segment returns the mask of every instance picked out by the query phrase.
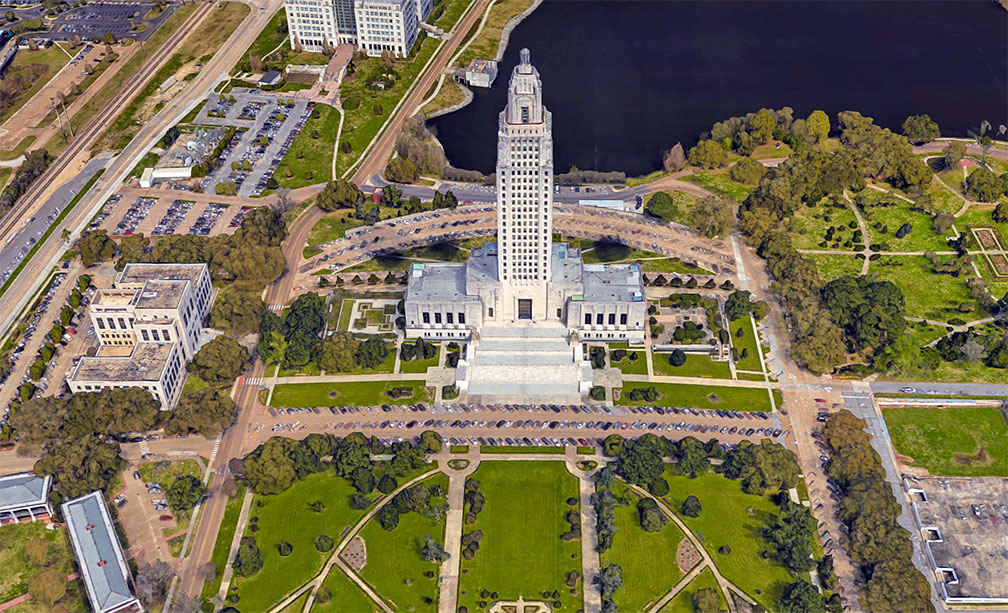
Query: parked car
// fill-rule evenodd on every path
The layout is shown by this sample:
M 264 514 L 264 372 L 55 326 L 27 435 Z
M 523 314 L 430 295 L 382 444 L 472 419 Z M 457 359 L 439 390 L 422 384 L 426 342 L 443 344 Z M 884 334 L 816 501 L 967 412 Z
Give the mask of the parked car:
M 173 516 L 172 515 L 164 514 L 159 517 L 160 522 L 161 521 L 169 521 L 173 520 Z

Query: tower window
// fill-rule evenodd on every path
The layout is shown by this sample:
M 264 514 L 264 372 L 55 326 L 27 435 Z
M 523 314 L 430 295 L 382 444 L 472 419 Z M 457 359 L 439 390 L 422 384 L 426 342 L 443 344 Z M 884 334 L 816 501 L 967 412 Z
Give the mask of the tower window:
M 527 123 L 529 120 L 529 109 L 527 106 L 523 106 L 522 108 L 521 106 L 521 119 L 522 123 Z

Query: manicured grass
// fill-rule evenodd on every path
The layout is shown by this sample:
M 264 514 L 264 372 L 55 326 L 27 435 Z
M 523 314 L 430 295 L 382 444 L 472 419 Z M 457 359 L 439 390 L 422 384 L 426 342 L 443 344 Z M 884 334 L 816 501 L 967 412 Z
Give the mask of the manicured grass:
M 227 563 L 234 534 L 236 530 L 238 518 L 245 493 L 245 486 L 240 484 L 237 494 L 228 500 L 223 518 L 221 522 L 211 559 L 217 570 L 216 577 L 212 580 L 205 582 L 201 594 L 201 599 L 206 600 L 216 594 L 219 590 L 223 572 Z
M 345 331 L 349 329 L 354 300 L 350 299 L 343 299 L 340 304 L 340 309 L 337 329 L 340 330 Z
M 856 249 L 845 247 L 844 243 L 853 238 L 854 232 L 858 229 L 855 217 L 849 206 L 837 207 L 827 203 L 823 203 L 812 207 L 800 206 L 787 222 L 788 232 L 796 249 L 842 249 L 859 252 L 863 247 L 862 240 L 855 243 Z M 835 228 L 830 240 L 826 241 L 826 233 L 831 228 Z M 855 224 L 854 228 L 850 227 L 851 222 Z
M 279 372 L 278 376 L 282 377 L 301 376 L 315 376 L 321 374 L 319 367 L 316 362 L 310 362 L 299 369 L 291 370 L 281 368 Z
M 47 564 L 54 566 L 67 574 L 74 572 L 74 556 L 65 530 L 46 530 L 44 521 L 12 524 L 0 528 L 0 602 L 5 602 L 26 594 L 28 581 L 39 569 L 30 562 L 25 555 L 25 547 L 27 543 L 36 539 L 43 539 L 50 544 Z M 72 581 L 67 583 L 67 593 L 59 602 L 69 610 L 85 610 L 82 600 L 84 589 L 79 581 Z M 24 605 L 28 610 L 43 610 L 29 602 Z
M 525 446 L 492 445 L 488 446 L 481 446 L 479 451 L 483 454 L 556 454 L 561 455 L 565 453 L 565 447 L 545 446 Z
M 896 451 L 909 459 L 907 463 L 927 470 L 931 475 L 956 476 L 995 476 L 1008 477 L 1008 425 L 1000 409 L 991 407 L 943 408 L 894 407 L 884 409 L 885 421 Z
M 912 211 L 909 203 L 891 196 L 880 194 L 886 201 L 898 203 L 894 206 L 876 206 L 865 211 L 864 218 L 870 239 L 869 244 L 885 243 L 889 248 L 884 251 L 941 251 L 950 249 L 945 237 L 953 237 L 951 229 L 943 236 L 936 234 L 932 228 L 931 217 L 923 213 Z M 896 232 L 905 223 L 911 224 L 912 230 L 902 238 L 896 238 Z M 882 223 L 887 232 L 883 234 L 880 229 L 875 228 L 875 223 Z
M 752 325 L 749 317 L 742 317 L 734 322 L 730 322 L 731 343 L 741 356 L 743 349 L 748 353 L 745 358 L 740 358 L 736 365 L 736 369 L 756 371 L 759 372 L 761 369 L 757 344 L 757 335 Z M 739 330 L 743 330 L 743 336 L 739 338 L 738 333 Z
M 956 310 L 961 302 L 975 303 L 967 290 L 965 278 L 933 273 L 927 260 L 921 256 L 883 256 L 870 264 L 869 272 L 875 274 L 881 280 L 890 280 L 901 289 L 904 296 L 907 315 L 942 321 L 964 316 Z
M 5 167 L 0 168 L 0 191 L 5 187 L 8 180 L 13 172 L 13 169 Z
M 718 592 L 721 599 L 721 605 L 725 604 L 724 596 L 721 592 L 713 573 L 709 568 L 705 569 L 687 585 L 660 610 L 660 613 L 695 613 L 695 609 L 692 603 L 692 600 L 696 592 L 703 589 L 713 589 Z
M 433 113 L 440 110 L 449 108 L 460 103 L 465 99 L 465 95 L 458 83 L 454 79 L 446 78 L 444 82 L 433 99 L 423 107 L 422 111 L 425 116 L 429 116 Z
M 161 484 L 162 489 L 167 490 L 176 479 L 182 476 L 187 475 L 202 479 L 202 473 L 197 462 L 191 459 L 169 462 L 167 467 L 162 467 L 162 462 L 149 462 L 140 465 L 138 469 L 142 481 L 146 483 L 157 482 Z
M 341 86 L 341 100 L 345 115 L 344 127 L 340 145 L 344 142 L 349 142 L 352 150 L 349 154 L 340 153 L 337 159 L 337 172 L 341 175 L 358 161 L 359 157 L 378 133 L 394 108 L 412 85 L 419 73 L 442 42 L 429 36 L 421 45 L 418 51 L 403 63 L 395 65 L 394 69 L 397 75 L 393 85 L 384 90 L 367 89 L 368 82 L 383 69 L 381 58 L 373 57 L 355 62 L 357 75 L 344 80 Z M 359 101 L 359 106 L 352 108 L 351 99 Z
M 378 405 L 382 404 L 397 405 L 430 402 L 430 396 L 421 381 L 369 381 L 365 382 L 319 383 L 297 383 L 276 385 L 270 406 L 279 408 L 326 406 Z M 413 395 L 407 398 L 392 399 L 385 392 L 395 387 L 409 387 L 413 389 Z
M 807 254 L 803 254 L 804 257 L 813 261 L 818 269 L 820 277 L 825 283 L 841 276 L 850 275 L 858 276 L 864 260 L 853 255 Z
M 778 158 L 789 157 L 795 153 L 790 146 L 779 141 L 771 141 L 756 147 L 750 157 L 754 159 L 761 160 L 771 158 Z
M 964 203 L 964 199 L 952 193 L 941 185 L 936 176 L 923 192 L 929 195 L 936 210 L 943 210 L 954 214 L 961 209 Z
M 713 385 L 693 385 L 662 383 L 635 383 L 623 385 L 620 403 L 637 406 L 652 405 L 720 409 L 746 411 L 770 411 L 769 397 L 766 390 L 757 388 L 725 387 Z M 654 403 L 630 400 L 629 396 L 631 389 L 653 387 L 660 393 L 660 399 Z M 716 395 L 717 401 L 711 400 L 710 395 Z
M 688 262 L 684 262 L 675 258 L 647 258 L 625 263 L 639 263 L 643 272 L 668 273 L 679 275 L 713 275 L 712 271 L 707 270 Z
M 300 613 L 303 609 L 311 590 L 306 590 L 303 594 L 289 604 L 281 610 L 281 613 Z
M 616 591 L 615 601 L 621 611 L 646 611 L 674 586 L 683 575 L 676 562 L 677 547 L 683 536 L 682 531 L 671 521 L 658 532 L 647 532 L 640 526 L 639 515 L 636 505 L 638 497 L 628 493 L 631 503 L 624 506 L 617 506 L 615 510 L 615 524 L 617 528 L 611 549 L 602 555 L 602 568 L 611 563 L 619 564 L 623 572 L 623 589 Z M 623 484 L 617 483 L 614 487 L 614 493 L 618 494 L 617 490 L 628 490 Z
M 647 375 L 647 371 L 646 352 L 642 350 L 640 351 L 627 350 L 627 357 L 617 362 L 612 361 L 612 352 L 610 349 L 610 361 L 612 366 L 620 369 L 623 374 Z M 629 355 L 633 354 L 637 356 L 637 360 L 630 360 Z
M 242 58 L 247 59 L 250 54 L 261 59 L 283 43 L 287 37 L 287 24 L 286 11 L 281 8 L 274 15 L 252 44 Z M 289 46 L 281 47 L 282 52 L 286 47 L 289 51 Z
M 28 88 L 15 95 L 13 104 L 0 117 L 0 125 L 17 112 L 63 68 L 70 60 L 66 53 L 54 44 L 49 49 L 23 50 L 17 53 L 6 71 L 6 78 L 10 79 L 20 74 L 24 75 L 27 81 Z M 50 100 L 38 101 L 35 104 L 50 104 Z M 32 65 L 42 66 L 37 71 Z
M 394 270 L 397 271 L 406 270 L 412 265 L 413 261 L 397 255 L 382 255 L 369 260 L 364 261 L 340 270 L 340 272 L 353 273 L 365 273 Z M 361 278 L 366 278 L 366 274 Z
M 657 170 L 645 175 L 637 177 L 628 177 L 625 182 L 628 187 L 632 187 L 656 181 L 669 175 L 667 172 L 663 170 Z
M 698 185 L 720 197 L 740 203 L 752 192 L 755 186 L 749 186 L 733 181 L 728 174 L 727 168 L 717 170 L 707 170 L 695 172 L 682 178 L 687 181 Z
M 546 590 L 558 590 L 564 610 L 578 609 L 582 600 L 579 588 L 576 596 L 570 595 L 564 583 L 565 575 L 573 569 L 581 574 L 580 544 L 578 540 L 566 542 L 558 537 L 570 528 L 564 517 L 568 510 L 579 511 L 578 505 L 571 507 L 565 502 L 569 498 L 578 498 L 578 481 L 567 472 L 563 462 L 484 461 L 473 475 L 481 484 L 480 492 L 485 496 L 485 508 L 478 514 L 476 524 L 465 527 L 465 534 L 479 528 L 485 535 L 473 560 L 461 560 L 462 572 L 458 604 L 476 612 L 481 590 L 498 592 L 500 600 L 514 600 L 520 595 L 536 597 Z
M 280 494 L 267 496 L 256 495 L 249 518 L 258 517 L 259 530 L 255 533 L 247 528 L 244 536 L 255 537 L 264 559 L 264 567 L 256 574 L 249 578 L 236 577 L 233 584 L 237 587 L 243 611 L 265 611 L 317 574 L 332 553 L 321 553 L 314 547 L 313 538 L 323 533 L 337 542 L 344 531 L 365 512 L 352 509 L 349 503 L 353 488 L 347 481 L 328 472 L 311 475 Z M 284 558 L 280 556 L 277 546 L 284 539 L 294 547 L 292 553 Z M 308 505 L 319 499 L 324 505 L 323 513 L 317 513 Z
M 493 4 L 485 24 L 478 36 L 474 38 L 466 49 L 459 57 L 454 65 L 465 67 L 473 58 L 495 58 L 504 26 L 512 18 L 528 8 L 533 4 L 533 0 L 500 0 Z M 474 31 L 478 26 L 479 19 L 473 27 Z
M 196 375 L 191 373 L 190 372 L 187 376 L 183 391 L 187 391 L 194 392 L 207 387 L 209 384 Z
M 436 11 L 439 5 L 444 5 L 444 12 L 434 21 L 434 25 L 446 32 L 450 32 L 453 29 L 465 10 L 470 5 L 470 0 L 441 0 L 441 2 L 435 4 L 434 10 Z
M 328 181 L 332 178 L 332 157 L 340 120 L 340 115 L 337 109 L 326 105 L 316 105 L 312 111 L 312 115 L 298 134 L 274 175 L 281 188 L 296 188 Z M 291 171 L 291 176 L 287 177 L 287 169 Z M 343 214 L 349 218 L 350 210 Z M 317 112 L 319 117 L 313 117 Z
M 318 600 L 314 601 L 311 611 L 341 613 L 349 611 L 364 613 L 378 613 L 383 610 L 356 584 L 337 566 L 333 566 L 321 585 L 330 591 L 331 595 L 330 602 L 321 605 Z
M 653 353 L 652 358 L 654 373 L 658 375 L 701 377 L 724 379 L 731 379 L 730 365 L 725 361 L 721 362 L 712 361 L 707 355 L 692 354 L 686 354 L 686 361 L 683 365 L 676 367 L 669 363 L 670 353 Z
M 437 366 L 441 349 L 441 344 L 437 343 L 438 351 L 432 359 L 415 359 L 409 362 L 403 361 L 400 362 L 400 372 L 407 373 L 426 373 L 428 368 Z
M 15 146 L 13 150 L 7 151 L 0 151 L 0 161 L 6 161 L 14 159 L 22 155 L 27 149 L 37 138 L 35 135 L 30 135 L 25 137 Z
M 393 603 L 396 610 L 411 611 L 435 611 L 438 593 L 437 584 L 438 564 L 424 561 L 421 554 L 425 535 L 429 535 L 440 544 L 444 545 L 445 519 L 443 514 L 437 519 L 418 513 L 400 514 L 399 525 L 391 532 L 387 531 L 372 517 L 359 533 L 364 539 L 367 550 L 367 563 L 359 574 L 377 593 Z M 443 473 L 438 473 L 422 482 L 428 487 L 439 485 L 444 495 L 448 489 L 448 477 Z M 432 500 L 432 506 L 444 506 L 444 496 Z M 434 571 L 434 577 L 430 578 L 423 575 L 428 571 Z M 430 598 L 430 603 L 425 603 L 424 598 Z
M 345 234 L 346 230 L 362 225 L 362 221 L 352 217 L 352 211 L 346 210 L 333 213 L 329 213 L 322 217 L 311 230 L 307 239 L 307 245 L 318 245 L 327 243 L 342 238 Z
M 665 498 L 673 509 L 679 509 L 687 496 L 694 495 L 699 499 L 703 510 L 698 518 L 679 516 L 698 537 L 724 576 L 760 603 L 769 608 L 775 608 L 785 586 L 793 580 L 786 569 L 771 560 L 764 560 L 760 555 L 766 546 L 759 534 L 766 519 L 778 509 L 768 497 L 745 494 L 737 481 L 712 473 L 692 479 L 667 472 L 665 476 L 670 486 L 670 493 Z M 728 544 L 732 550 L 726 555 L 718 553 L 718 548 Z

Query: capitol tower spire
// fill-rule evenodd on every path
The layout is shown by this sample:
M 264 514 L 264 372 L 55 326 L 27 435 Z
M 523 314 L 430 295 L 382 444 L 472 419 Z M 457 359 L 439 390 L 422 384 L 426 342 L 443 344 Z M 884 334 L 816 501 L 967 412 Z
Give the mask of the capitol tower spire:
M 551 114 L 542 104 L 542 85 L 538 70 L 531 64 L 529 49 L 521 49 L 519 63 L 515 67 L 509 80 L 507 107 L 499 114 L 498 131 L 498 150 L 496 170 L 499 244 L 498 275 L 504 286 L 512 289 L 509 297 L 519 319 L 545 319 L 547 285 L 551 277 L 550 263 L 552 230 L 553 150 L 551 128 Z

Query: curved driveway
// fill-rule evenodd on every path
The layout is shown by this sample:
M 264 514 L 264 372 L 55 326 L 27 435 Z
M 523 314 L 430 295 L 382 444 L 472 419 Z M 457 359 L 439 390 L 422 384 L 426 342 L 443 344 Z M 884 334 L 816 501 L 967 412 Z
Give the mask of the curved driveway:
M 493 236 L 496 232 L 496 214 L 494 205 L 474 205 L 426 212 L 388 220 L 350 231 L 345 237 L 323 245 L 323 252 L 302 266 L 298 272 L 306 276 L 318 270 L 337 270 L 385 254 L 390 254 L 414 247 L 450 240 Z M 728 241 L 707 239 L 678 224 L 663 224 L 639 215 L 581 206 L 554 205 L 554 229 L 561 234 L 581 238 L 609 240 L 669 257 L 675 257 L 716 273 L 734 275 L 736 264 Z

